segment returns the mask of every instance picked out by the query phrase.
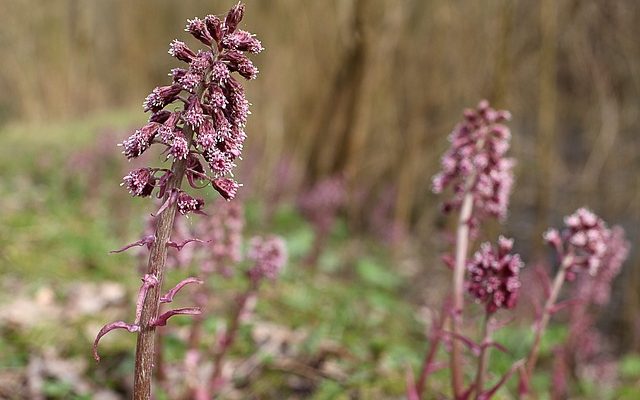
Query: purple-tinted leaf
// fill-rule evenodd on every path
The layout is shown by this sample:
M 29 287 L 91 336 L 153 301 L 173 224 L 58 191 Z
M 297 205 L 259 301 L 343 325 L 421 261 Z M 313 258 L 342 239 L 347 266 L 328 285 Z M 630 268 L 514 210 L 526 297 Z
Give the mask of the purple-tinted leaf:
M 483 343 L 482 346 L 486 348 L 493 347 L 502 352 L 508 354 L 509 352 L 509 350 L 505 347 L 499 343 L 494 341 L 490 341 L 486 343 Z
M 550 314 L 554 314 L 568 307 L 570 307 L 574 305 L 583 303 L 583 300 L 578 298 L 574 298 L 557 303 L 550 309 Z
M 472 351 L 475 355 L 479 355 L 481 350 L 481 345 L 478 344 L 474 341 L 468 337 L 454 332 L 448 331 L 444 331 L 442 332 L 450 336 L 454 339 L 459 340 L 468 347 L 470 351 Z
M 203 243 L 207 243 L 210 241 L 204 241 L 200 239 L 195 238 L 191 238 L 178 243 L 172 241 L 168 241 L 166 245 L 167 247 L 171 247 L 177 249 L 179 252 L 186 245 L 193 242 Z
M 482 393 L 478 396 L 478 400 L 488 400 L 506 383 L 516 370 L 520 370 L 524 364 L 524 360 L 520 360 L 515 362 L 511 367 L 493 387 L 486 391 Z
M 202 284 L 203 282 L 200 278 L 190 277 L 185 279 L 178 283 L 175 287 L 168 291 L 165 295 L 160 298 L 160 303 L 167 303 L 172 302 L 174 297 L 182 288 L 188 284 L 193 283 Z
M 152 214 L 152 216 L 158 216 L 159 215 L 164 211 L 171 205 L 177 201 L 178 195 L 178 191 L 174 189 L 173 189 L 171 193 L 168 197 L 167 199 L 162 205 L 156 213 L 155 215 Z
M 137 300 L 136 305 L 136 314 L 134 323 L 137 324 L 140 322 L 140 319 L 144 302 L 149 288 L 154 286 L 158 284 L 158 280 L 156 276 L 151 274 L 145 274 L 142 280 L 142 285 L 139 291 Z
M 175 315 L 197 315 L 201 314 L 201 309 L 197 307 L 189 307 L 183 308 L 178 309 L 170 310 L 158 316 L 158 317 L 151 325 L 155 327 L 162 326 L 166 326 L 168 319 Z
M 100 362 L 100 358 L 98 354 L 97 349 L 100 339 L 105 335 L 111 331 L 117 329 L 126 329 L 130 332 L 139 332 L 139 326 L 134 324 L 129 324 L 123 321 L 117 321 L 108 324 L 103 327 L 99 332 L 94 342 L 93 347 L 93 355 L 96 362 Z
M 491 325 L 491 331 L 494 332 L 499 330 L 503 328 L 512 322 L 517 318 L 515 317 L 511 317 L 502 321 L 498 321 L 494 319 Z
M 127 245 L 120 249 L 110 251 L 110 253 L 120 253 L 125 251 L 133 247 L 140 246 L 146 246 L 150 249 L 151 246 L 155 240 L 155 235 L 148 235 L 137 241 Z

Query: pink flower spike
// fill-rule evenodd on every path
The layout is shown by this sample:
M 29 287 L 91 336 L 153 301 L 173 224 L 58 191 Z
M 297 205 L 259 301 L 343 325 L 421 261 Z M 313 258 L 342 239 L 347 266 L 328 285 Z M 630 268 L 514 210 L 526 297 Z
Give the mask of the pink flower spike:
M 110 253 L 120 253 L 125 251 L 133 247 L 140 246 L 146 246 L 149 250 L 152 244 L 155 240 L 155 235 L 148 235 L 137 241 L 127 245 L 120 249 L 110 251 Z
M 163 296 L 159 299 L 161 303 L 167 303 L 172 302 L 174 297 L 182 288 L 188 284 L 193 283 L 202 284 L 203 282 L 200 278 L 190 277 L 185 279 L 180 282 L 173 288 Z
M 155 327 L 162 326 L 166 326 L 168 319 L 175 315 L 201 315 L 201 309 L 197 307 L 188 307 L 186 308 L 182 308 L 178 309 L 170 310 L 160 315 L 151 325 Z
M 131 333 L 139 331 L 139 326 L 134 324 L 129 324 L 123 321 L 118 321 L 107 324 L 103 327 L 99 332 L 94 342 L 93 347 L 93 355 L 96 362 L 100 362 L 100 358 L 98 354 L 97 349 L 100 339 L 105 335 L 111 331 L 117 329 L 126 329 Z
M 139 291 L 138 296 L 136 303 L 136 314 L 134 324 L 138 324 L 140 320 L 143 306 L 148 290 L 152 287 L 158 284 L 158 278 L 154 275 L 149 274 L 145 274 L 142 280 L 142 285 Z
M 178 243 L 172 241 L 168 241 L 166 245 L 166 246 L 174 248 L 178 250 L 179 251 L 186 245 L 193 242 L 203 243 L 207 243 L 211 241 L 204 241 L 200 239 L 195 238 L 191 238 Z

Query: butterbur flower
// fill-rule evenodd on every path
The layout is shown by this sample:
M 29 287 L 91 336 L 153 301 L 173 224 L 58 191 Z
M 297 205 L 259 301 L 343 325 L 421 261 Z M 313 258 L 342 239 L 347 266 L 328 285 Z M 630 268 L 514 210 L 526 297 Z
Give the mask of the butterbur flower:
M 246 31 L 242 30 L 238 30 L 224 38 L 223 43 L 224 47 L 231 49 L 242 51 L 247 51 L 253 53 L 260 53 L 263 49 L 261 42 L 257 39 L 250 33 Z
M 204 21 L 203 21 L 198 18 L 193 18 L 195 19 L 187 20 L 187 24 L 185 30 L 190 33 L 197 39 L 207 46 L 211 46 L 213 39 L 206 26 Z
M 467 267 L 469 274 L 469 278 L 467 282 L 467 291 L 480 303 L 485 304 L 488 313 L 493 313 L 502 308 L 509 309 L 515 307 L 518 298 L 518 294 L 521 283 L 519 279 L 519 272 L 523 264 L 518 254 L 512 254 L 513 240 L 501 236 L 496 247 L 487 242 L 483 243 L 480 248 L 474 255 Z
M 545 241 L 554 247 L 565 265 L 568 280 L 573 280 L 578 270 L 587 270 L 592 275 L 596 274 L 606 254 L 611 233 L 602 219 L 586 208 L 580 208 L 574 213 L 564 218 L 565 226 L 563 230 L 549 229 L 544 235 Z
M 236 30 L 238 25 L 241 21 L 244 15 L 245 5 L 239 2 L 236 6 L 232 7 L 225 17 L 224 26 L 224 31 L 226 35 L 232 34 Z
M 157 123 L 151 122 L 140 129 L 135 131 L 130 137 L 123 141 L 121 145 L 123 148 L 123 154 L 129 159 L 135 158 L 139 156 L 150 147 L 151 143 L 157 132 L 160 125 Z
M 286 245 L 282 238 L 275 236 L 270 236 L 266 237 L 255 237 L 250 240 L 250 248 L 247 257 L 255 263 L 249 271 L 250 277 L 254 280 L 258 280 L 265 278 L 272 280 L 276 278 L 286 263 L 287 259 Z
M 238 190 L 241 185 L 232 179 L 228 178 L 217 178 L 219 179 L 214 179 L 212 183 L 214 188 L 218 191 L 221 196 L 227 200 L 233 199 L 236 195 Z
M 196 55 L 183 41 L 175 40 L 170 44 L 170 48 L 168 52 L 170 55 L 180 60 L 188 63 L 191 62 Z
M 155 185 L 156 179 L 153 175 L 152 171 L 148 168 L 141 168 L 132 171 L 123 178 L 123 183 L 120 185 L 125 185 L 131 194 L 134 196 L 146 197 L 151 195 Z
M 178 131 L 174 136 L 171 142 L 171 146 L 169 150 L 169 154 L 176 160 L 182 159 L 186 159 L 189 152 L 189 146 L 187 140 L 182 133 Z
M 596 274 L 590 279 L 581 281 L 579 285 L 578 292 L 579 298 L 590 301 L 599 305 L 603 305 L 609 302 L 613 281 L 621 271 L 622 265 L 628 256 L 630 247 L 630 243 L 626 240 L 624 229 L 618 226 L 616 226 L 611 229 L 607 245 L 607 249 Z
M 514 160 L 505 156 L 509 148 L 510 134 L 509 128 L 503 123 L 511 118 L 509 112 L 496 110 L 490 107 L 488 101 L 481 101 L 476 109 L 465 110 L 464 120 L 456 126 L 449 138 L 451 145 L 441 160 L 442 171 L 432 179 L 432 190 L 436 193 L 441 193 L 449 186 L 453 188 L 454 197 L 443 205 L 444 212 L 459 208 L 467 193 L 473 196 L 474 219 L 485 215 L 497 217 L 502 219 L 506 217 L 513 180 Z
M 151 111 L 155 112 L 160 110 L 169 104 L 176 100 L 179 94 L 182 89 L 179 85 L 171 85 L 169 86 L 161 86 L 157 87 L 148 95 L 143 103 L 143 107 L 144 111 Z
M 195 128 L 200 126 L 204 122 L 205 118 L 202 107 L 199 100 L 197 96 L 191 95 L 187 101 L 186 110 L 183 116 L 184 121 L 191 126 Z
M 193 212 L 200 212 L 204 204 L 204 200 L 200 198 L 195 198 L 190 195 L 182 191 L 178 193 L 177 199 L 177 203 L 178 211 L 183 215 Z

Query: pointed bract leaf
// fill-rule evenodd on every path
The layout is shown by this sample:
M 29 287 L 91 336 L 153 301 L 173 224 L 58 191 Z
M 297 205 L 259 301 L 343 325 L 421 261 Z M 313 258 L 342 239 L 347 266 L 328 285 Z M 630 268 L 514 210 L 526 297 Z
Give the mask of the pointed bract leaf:
M 125 329 L 132 333 L 139 331 L 139 326 L 134 324 L 129 324 L 123 321 L 116 321 L 106 325 L 101 329 L 97 335 L 93 345 L 93 355 L 96 362 L 100 362 L 100 358 L 98 354 L 97 349 L 100 339 L 105 335 L 111 331 L 117 329 Z
M 120 253 L 125 251 L 133 247 L 140 246 L 146 246 L 150 248 L 152 243 L 155 241 L 155 235 L 148 235 L 137 241 L 127 245 L 120 249 L 110 251 L 110 253 Z
M 162 326 L 166 326 L 168 319 L 176 315 L 197 315 L 201 314 L 201 309 L 197 307 L 186 307 L 188 308 L 183 308 L 171 310 L 165 312 L 158 317 L 151 325 L 155 327 Z
M 200 279 L 195 277 L 190 277 L 185 279 L 180 282 L 173 288 L 160 298 L 160 303 L 168 303 L 172 301 L 177 292 L 181 290 L 185 285 L 192 283 L 201 284 L 204 282 Z

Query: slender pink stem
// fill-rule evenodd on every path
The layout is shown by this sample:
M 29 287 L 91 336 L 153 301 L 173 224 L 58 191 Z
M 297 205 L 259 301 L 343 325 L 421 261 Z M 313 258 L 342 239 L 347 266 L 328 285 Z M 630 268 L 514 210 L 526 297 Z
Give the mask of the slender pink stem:
M 526 371 L 527 379 L 530 383 L 538 357 L 541 340 L 550 318 L 561 289 L 566 277 L 567 268 L 572 262 L 572 256 L 567 254 L 564 258 L 554 280 L 549 296 L 546 302 L 541 316 L 535 327 L 535 336 L 533 344 L 526 362 Z
M 423 362 L 421 372 L 418 380 L 416 384 L 416 392 L 420 399 L 426 386 L 427 379 L 431 372 L 434 364 L 434 359 L 442 339 L 444 326 L 448 318 L 448 306 L 449 300 L 447 299 L 444 303 L 437 323 L 432 332 L 430 339 L 430 346 L 429 350 L 426 354 Z
M 454 270 L 452 283 L 453 289 L 453 303 L 452 332 L 457 335 L 461 335 L 462 316 L 464 305 L 464 283 L 465 267 L 469 244 L 469 222 L 473 207 L 473 194 L 467 193 L 464 197 L 460 213 L 457 230 L 456 246 Z M 454 394 L 454 398 L 458 398 L 462 395 L 464 388 L 462 365 L 462 350 L 460 342 L 455 340 L 452 343 L 451 361 L 452 385 Z
M 475 388 L 476 394 L 475 398 L 480 399 L 483 391 L 484 385 L 485 373 L 488 362 L 490 348 L 489 344 L 491 340 L 491 333 L 489 325 L 490 314 L 487 312 L 483 321 L 483 326 L 482 330 L 483 334 L 483 338 L 481 344 L 480 354 L 478 360 Z

